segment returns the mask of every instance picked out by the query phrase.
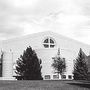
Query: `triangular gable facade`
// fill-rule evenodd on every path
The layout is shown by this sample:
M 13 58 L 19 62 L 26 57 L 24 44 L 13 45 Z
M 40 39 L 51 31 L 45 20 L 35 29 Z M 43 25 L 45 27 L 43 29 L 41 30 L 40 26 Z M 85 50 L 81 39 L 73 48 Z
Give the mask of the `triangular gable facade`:
M 16 61 L 27 47 L 31 46 L 36 52 L 39 58 L 41 58 L 42 62 L 42 74 L 44 79 L 55 79 L 55 76 L 56 74 L 51 66 L 51 65 L 53 61 L 52 57 L 53 58 L 57 54 L 58 50 L 59 47 L 60 49 L 60 55 L 66 59 L 67 66 L 64 79 L 73 79 L 73 74 L 72 73 L 74 64 L 74 60 L 77 56 L 80 48 L 84 51 L 86 55 L 88 55 L 90 51 L 90 46 L 76 41 L 76 40 L 71 39 L 55 33 L 48 31 L 44 32 L 42 32 L 30 35 L 25 36 L 18 38 L 7 40 L 3 41 L 2 44 L 2 49 L 4 53 L 3 68 L 3 72 L 2 72 L 4 79 L 7 78 L 5 79 L 9 79 L 13 76 L 16 76 L 15 71 L 14 73 L 15 69 Z M 56 79 L 61 79 L 61 77 L 60 75 L 59 78 Z M 71 76 L 72 78 L 68 78 Z

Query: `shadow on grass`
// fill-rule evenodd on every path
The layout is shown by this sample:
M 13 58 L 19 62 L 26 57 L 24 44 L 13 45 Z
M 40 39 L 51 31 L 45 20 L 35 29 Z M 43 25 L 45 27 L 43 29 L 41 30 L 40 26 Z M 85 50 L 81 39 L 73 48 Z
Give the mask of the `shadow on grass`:
M 90 83 L 68 83 L 68 84 L 77 86 L 85 88 L 89 88 L 90 90 Z

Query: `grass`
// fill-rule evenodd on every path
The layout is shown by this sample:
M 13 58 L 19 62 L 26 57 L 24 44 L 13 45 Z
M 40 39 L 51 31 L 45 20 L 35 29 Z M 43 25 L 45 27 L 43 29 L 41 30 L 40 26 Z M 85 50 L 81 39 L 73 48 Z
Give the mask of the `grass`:
M 77 81 L 60 81 L 62 80 L 54 81 L 32 81 L 28 80 L 26 81 L 0 81 L 0 90 L 90 90 L 90 83 L 84 83 L 80 81 L 81 82 Z

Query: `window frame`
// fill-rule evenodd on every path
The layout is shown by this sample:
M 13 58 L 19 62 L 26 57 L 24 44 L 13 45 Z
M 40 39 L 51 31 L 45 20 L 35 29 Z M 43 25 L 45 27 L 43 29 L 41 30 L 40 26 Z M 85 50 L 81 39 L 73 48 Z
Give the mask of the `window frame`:
M 54 48 L 56 45 L 56 44 L 55 40 L 51 37 L 46 37 L 45 39 L 44 37 L 43 44 L 44 48 Z M 45 40 L 47 40 L 48 38 L 48 42 L 46 43 L 45 44 Z M 52 43 L 51 41 L 52 39 Z M 46 47 L 45 46 L 46 44 Z

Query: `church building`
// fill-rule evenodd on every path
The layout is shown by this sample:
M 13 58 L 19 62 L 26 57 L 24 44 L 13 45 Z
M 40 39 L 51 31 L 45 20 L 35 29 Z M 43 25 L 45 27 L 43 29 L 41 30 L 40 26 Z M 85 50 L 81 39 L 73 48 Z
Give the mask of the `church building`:
M 15 38 L 14 39 L 4 40 L 1 42 L 0 43 L 1 54 L 0 69 L 0 76 L 1 74 L 0 80 L 14 80 L 16 75 L 15 71 L 16 69 L 16 62 L 20 56 L 21 54 L 22 56 L 24 49 L 25 51 L 27 47 L 31 46 L 33 50 L 35 50 L 37 54 L 38 58 L 40 58 L 42 61 L 42 71 L 41 69 L 42 75 L 44 80 L 58 80 L 63 79 L 72 80 L 73 78 L 73 73 L 74 61 L 77 56 L 79 51 L 81 47 L 82 49 L 87 56 L 89 55 L 90 50 L 90 46 L 85 44 L 69 38 L 63 36 L 56 33 L 54 33 L 50 31 L 45 31 L 47 32 L 42 32 L 29 35 Z M 64 58 L 65 58 L 66 66 L 66 72 L 61 76 L 57 74 L 51 65 L 53 63 L 53 59 L 57 54 L 59 48 L 60 50 L 60 56 Z M 2 55 L 3 53 L 3 57 Z

